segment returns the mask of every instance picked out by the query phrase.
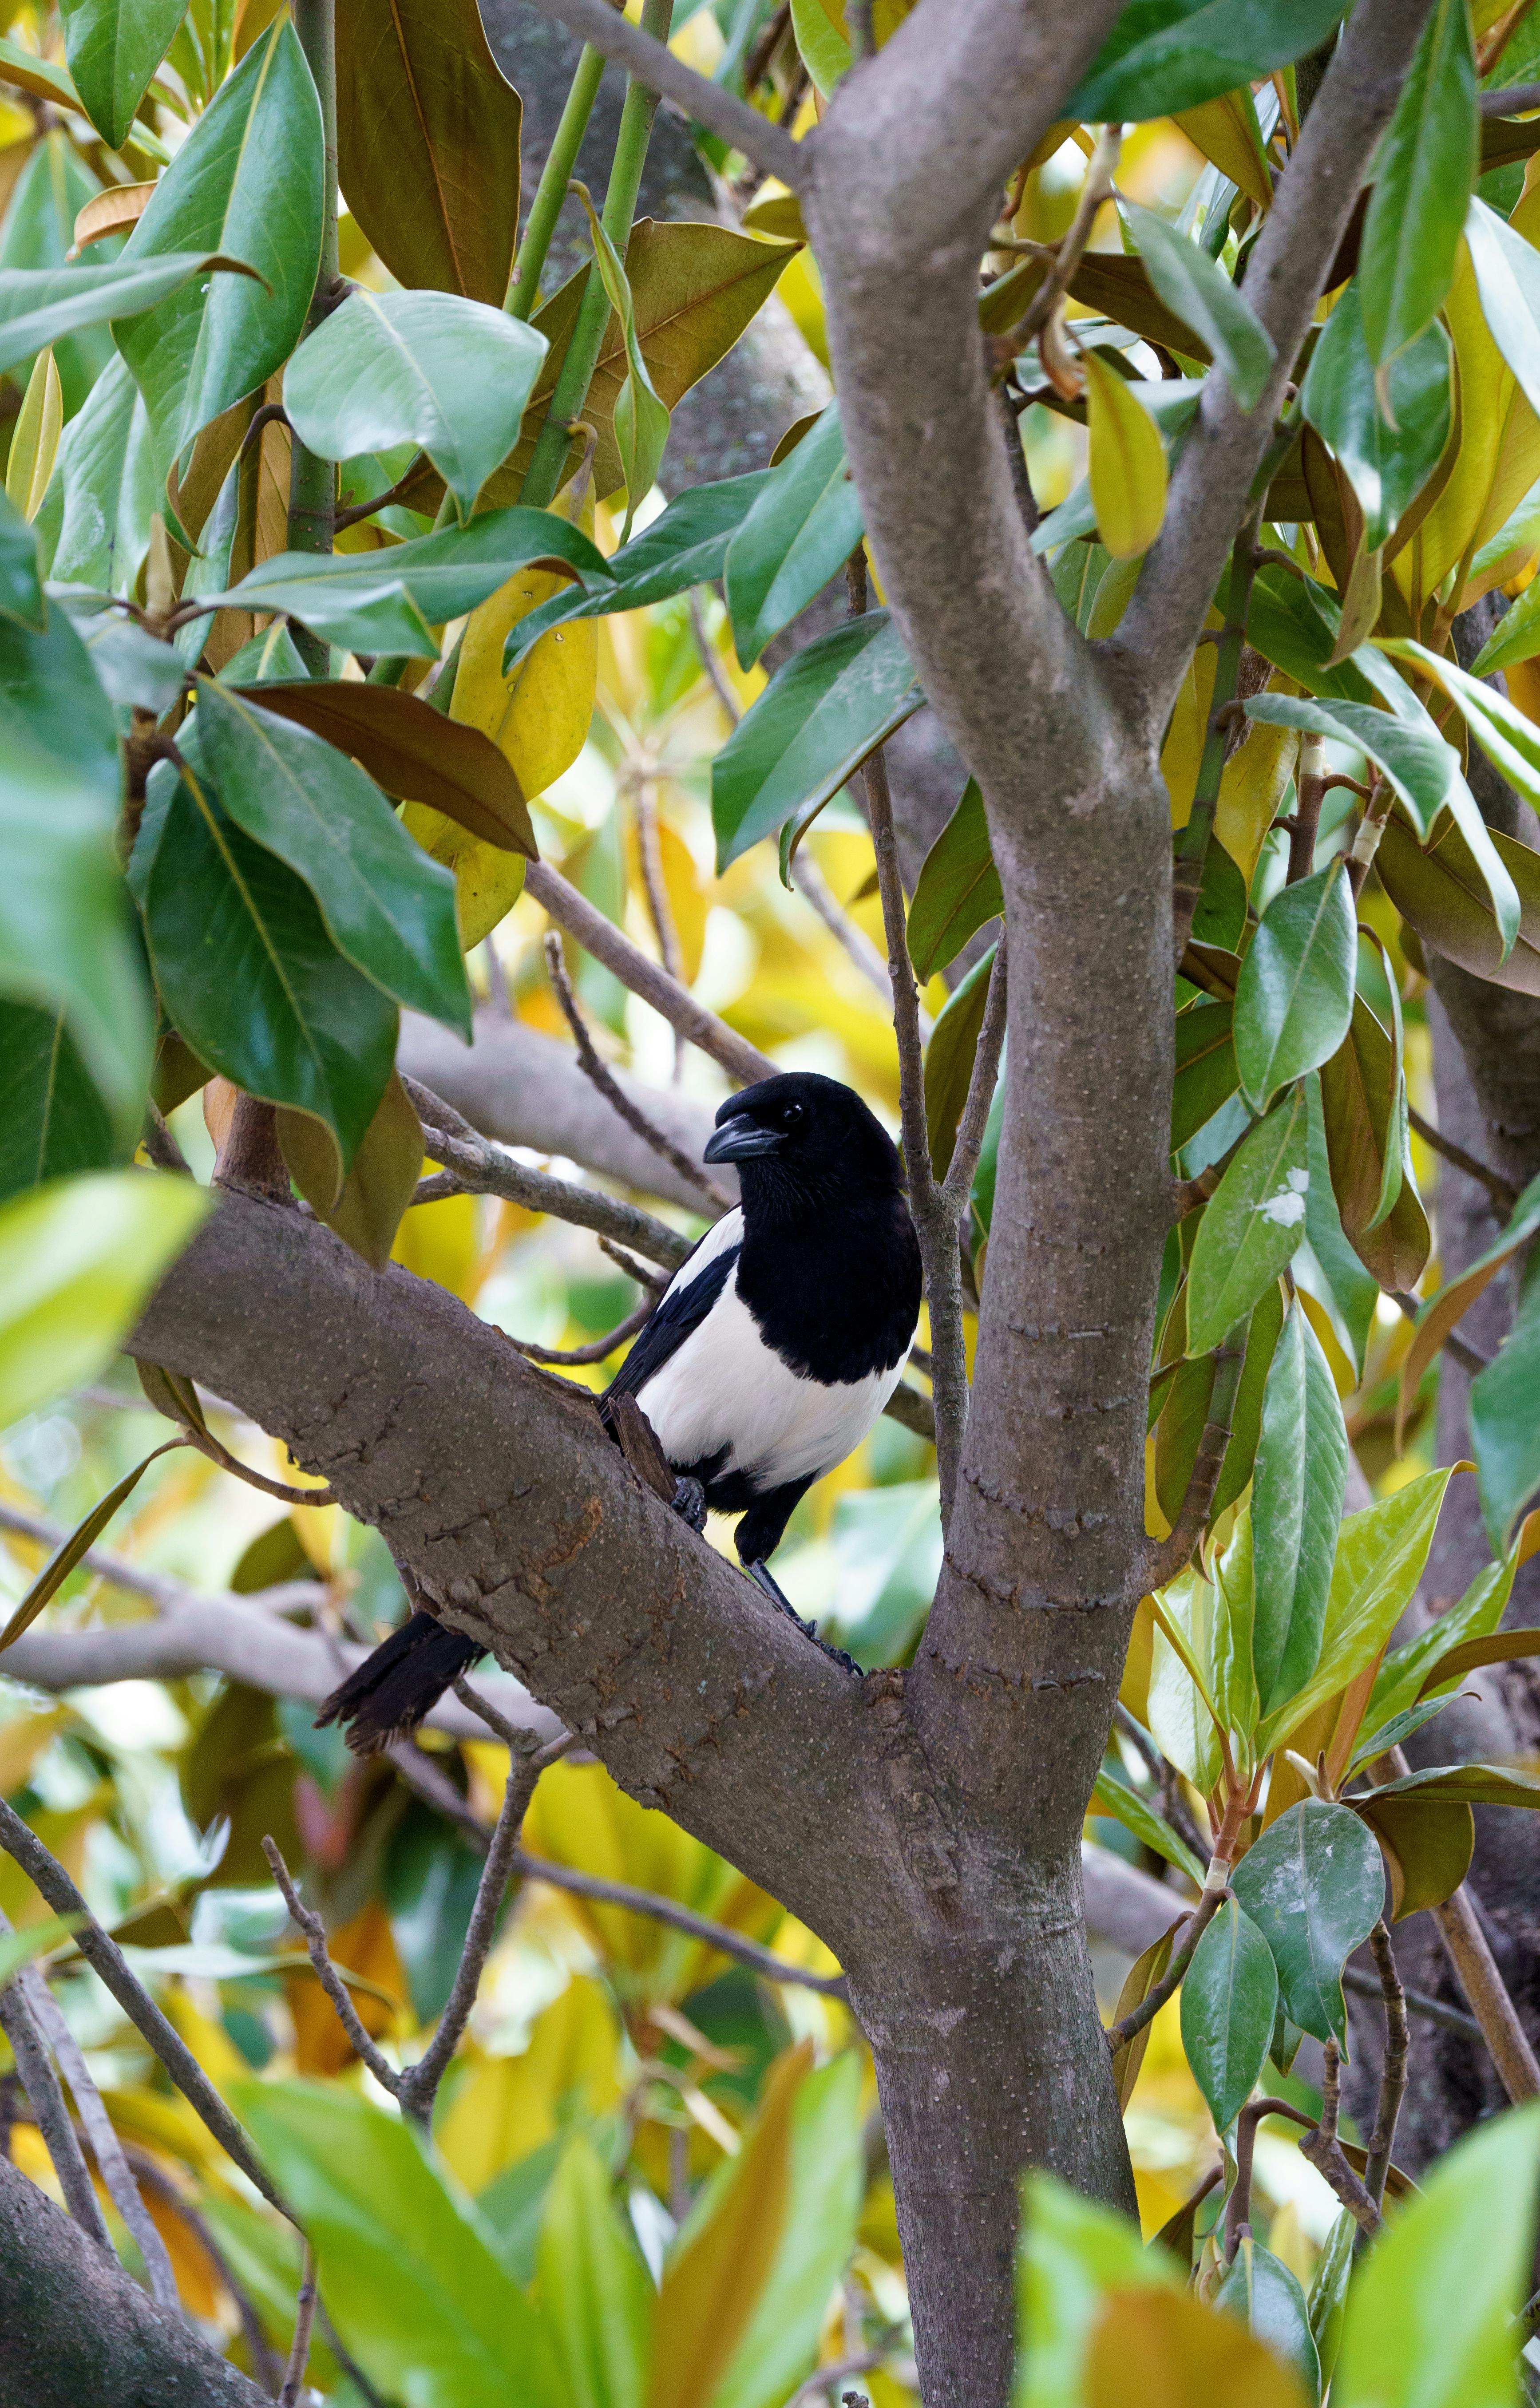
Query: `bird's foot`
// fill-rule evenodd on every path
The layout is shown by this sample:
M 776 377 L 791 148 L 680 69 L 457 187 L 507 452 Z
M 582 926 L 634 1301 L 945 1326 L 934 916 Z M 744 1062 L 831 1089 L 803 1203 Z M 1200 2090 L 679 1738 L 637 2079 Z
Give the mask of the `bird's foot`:
M 819 1637 L 816 1624 L 799 1615 L 775 1581 L 765 1562 L 760 1560 L 746 1567 L 749 1576 L 776 1607 L 789 1617 L 802 1633 L 806 1636 L 828 1656 L 854 1674 L 860 1670 L 846 1652 L 835 1647 Z
M 703 1533 L 706 1526 L 707 1509 L 705 1491 L 700 1481 L 691 1476 L 676 1479 L 672 1508 L 698 1535 Z

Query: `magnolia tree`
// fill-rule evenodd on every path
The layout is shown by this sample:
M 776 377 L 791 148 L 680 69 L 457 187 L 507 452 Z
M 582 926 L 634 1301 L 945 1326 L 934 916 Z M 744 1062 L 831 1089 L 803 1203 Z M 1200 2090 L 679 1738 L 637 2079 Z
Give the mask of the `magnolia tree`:
M 1524 1701 L 1455 1702 L 1471 1672 L 1532 1652 L 1509 1605 L 1540 1531 L 1540 1290 L 1516 1277 L 1540 1222 L 1539 689 L 1540 265 L 1528 9 L 1459 0 L 1037 6 L 1030 0 L 804 0 L 716 10 L 727 40 L 713 81 L 668 49 L 672 1 L 534 0 L 585 44 L 520 231 L 519 108 L 468 1 L 415 13 L 349 0 L 222 15 L 172 0 L 69 0 L 62 64 L 9 41 L 0 71 L 34 101 L 60 190 L 80 181 L 71 256 L 0 268 L 0 358 L 21 391 L 0 537 L 0 781 L 12 871 L 0 902 L 7 1095 L 1 1395 L 14 1416 L 125 1341 L 181 1443 L 223 1455 L 197 1391 L 233 1401 L 388 1541 L 410 1595 L 516 1672 L 554 1732 L 784 1900 L 835 1952 L 875 2061 L 925 2401 L 984 2408 L 1012 2390 L 1018 2180 L 1032 2166 L 1124 2209 L 1134 2200 L 1121 2117 L 1156 2010 L 1180 1987 L 1183 2042 L 1223 2143 L 1220 2199 L 1166 2236 L 1202 2291 L 1248 2313 L 1318 2399 L 1359 2230 L 1378 2234 L 1409 2061 L 1402 1946 L 1457 1969 L 1465 2099 L 1417 2123 L 1418 2164 L 1475 2108 L 1540 2088 L 1501 1958 L 1535 1900 L 1508 1828 L 1487 1841 L 1498 1886 L 1472 1899 L 1473 1809 L 1540 1803 L 1524 1751 Z M 775 838 L 788 883 L 813 818 L 850 783 L 867 810 L 885 929 L 909 1195 L 924 1254 L 930 1348 L 893 1409 L 935 1440 L 945 1556 L 913 1660 L 860 1672 L 813 1642 L 679 1518 L 644 1423 L 621 1428 L 390 1253 L 404 1215 L 432 1196 L 486 1192 L 581 1225 L 667 1272 L 690 1241 L 609 1189 L 525 1168 L 475 1122 L 711 1216 L 698 1115 L 614 1085 L 552 954 L 593 1079 L 477 1089 L 471 1005 L 464 959 L 527 890 L 559 930 L 740 1082 L 774 1065 L 687 991 L 662 910 L 655 961 L 538 854 L 527 806 L 577 755 L 593 709 L 596 620 L 719 585 L 740 666 L 775 666 L 712 768 L 719 867 Z M 670 470 L 670 412 L 757 318 L 805 244 L 821 278 L 834 388 L 736 474 L 696 482 Z M 1320 2114 L 1288 2107 L 1346 2219 L 1311 2300 L 1247 2235 L 1255 2128 L 1306 2036 L 1320 2049 Z M 1102 2030 L 1087 1955 L 1080 1838 L 1092 1797 L 1173 1870 L 1169 1917 Z M 1396 1431 L 1442 1354 L 1442 1467 L 1365 1491 L 1342 1414 L 1384 1313 L 1411 1316 Z M 473 1995 L 530 1782 L 511 1782 L 465 1973 L 422 2070 L 375 2069 L 423 2121 Z M 658 96 L 694 122 L 721 208 L 689 222 L 637 216 Z M 79 1944 L 254 2181 L 262 2162 L 94 1925 Z M 1119 189 L 1125 128 L 1173 116 L 1206 164 L 1175 218 Z M 1041 516 L 1021 437 L 1032 408 L 1087 430 L 1085 480 Z M 7 2226 L 45 2326 L 71 2315 L 78 2262 L 34 2213 Z M 19 1674 L 65 1683 L 31 1626 L 131 1484 L 50 1564 L 5 1633 Z M 1403 1001 L 1436 1028 L 1442 1135 L 1408 1107 Z M 597 194 L 574 174 L 607 58 L 630 76 Z M 191 1182 L 165 1117 L 200 1088 L 220 1151 L 210 1192 Z M 1367 1946 L 1355 2069 L 1363 2148 L 1339 2129 L 1346 1960 Z M 939 837 L 911 731 L 924 708 L 961 760 Z M 69 1879 L 9 1810 L 1 1838 L 59 1913 L 82 1911 Z M 195 2344 L 132 2321 L 93 2259 L 102 2308 L 182 2382 Z M 338 270 L 338 184 L 387 276 L 358 289 Z M 1410 1127 L 1446 1161 L 1439 1268 L 1410 1154 Z M 1049 224 L 1043 170 L 1072 142 L 1087 161 L 1072 222 Z M 592 255 L 559 284 L 548 263 L 571 187 Z M 1457 1452 L 1477 1467 L 1452 1496 L 1428 1601 L 1418 1597 Z M 595 502 L 624 495 L 619 550 L 595 543 Z M 952 982 L 931 1028 L 914 978 Z

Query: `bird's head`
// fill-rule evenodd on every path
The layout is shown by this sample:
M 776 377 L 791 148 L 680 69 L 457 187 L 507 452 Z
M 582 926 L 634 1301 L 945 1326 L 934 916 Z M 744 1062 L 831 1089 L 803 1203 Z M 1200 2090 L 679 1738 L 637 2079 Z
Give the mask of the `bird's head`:
M 706 1163 L 731 1162 L 739 1168 L 745 1209 L 831 1202 L 898 1192 L 902 1183 L 899 1152 L 868 1107 L 851 1088 L 828 1077 L 802 1072 L 779 1075 L 747 1087 L 719 1107 L 714 1132 L 703 1151 Z

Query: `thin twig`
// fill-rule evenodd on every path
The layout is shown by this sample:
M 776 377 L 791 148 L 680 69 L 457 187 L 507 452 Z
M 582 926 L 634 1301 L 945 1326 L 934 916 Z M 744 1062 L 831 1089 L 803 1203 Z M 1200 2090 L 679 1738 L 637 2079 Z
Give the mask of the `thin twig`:
M 643 768 L 630 778 L 640 862 L 645 896 L 662 961 L 670 977 L 684 984 L 683 955 L 668 894 L 653 777 Z M 673 1082 L 677 1085 L 684 1076 L 684 1039 L 677 1028 L 674 1033 Z M 546 939 L 548 962 L 554 931 Z
M 1111 197 L 1121 153 L 1122 125 L 1111 123 L 1102 126 L 1090 159 L 1071 225 L 1057 248 L 1054 265 L 1037 290 L 1018 325 L 996 339 L 996 351 L 1008 344 L 1014 347 L 1003 354 L 1008 359 L 1018 354 L 1043 326 L 1063 299 L 1085 254 L 1100 208 Z
M 785 2408 L 807 2408 L 822 2395 L 831 2400 L 834 2386 L 852 2377 L 874 2371 L 885 2363 L 888 2353 L 885 2350 L 866 2352 L 816 2369 L 789 2398 Z
M 434 2100 L 472 2011 L 511 1873 L 523 1822 L 541 1772 L 576 1744 L 574 1735 L 565 1732 L 533 1756 L 511 1752 L 509 1776 L 452 1989 L 432 2041 L 421 2058 L 401 2078 L 396 2091 L 404 2111 L 425 2128 L 431 2124 Z
M 572 1349 L 554 1349 L 511 1336 L 509 1340 L 522 1355 L 539 1364 L 561 1367 L 586 1366 L 605 1361 L 617 1347 L 638 1333 L 652 1316 L 655 1299 L 649 1295 L 648 1299 L 602 1338 Z
M 1475 2017 L 1444 2000 L 1405 1986 L 1403 1993 L 1407 2013 L 1477 2043 L 1483 2043 L 1482 2028 Z M 1345 1988 L 1355 1995 L 1378 2000 L 1383 1995 L 1378 1978 L 1349 1965 L 1341 1975 Z
M 790 867 L 794 885 L 882 998 L 889 1012 L 893 1008 L 893 987 L 882 953 L 839 903 L 805 845 L 797 851 Z
M 1393 2150 L 1397 2123 L 1408 2082 L 1409 2031 L 1404 1993 L 1397 1971 L 1389 1929 L 1382 1916 L 1369 1938 L 1382 1989 L 1387 2029 L 1375 2123 L 1369 2148 L 1364 2176 L 1365 2187 L 1377 2207 L 1381 2204 Z
M 703 1195 L 719 1213 L 730 1210 L 733 1200 L 707 1171 L 661 1130 L 624 1090 L 598 1054 L 579 1006 L 565 963 L 561 937 L 555 929 L 549 929 L 544 937 L 544 953 L 552 985 L 574 1039 L 582 1069 L 618 1116 L 683 1178 Z
M 1230 1442 L 1245 1359 L 1248 1324 L 1232 1330 L 1214 1354 L 1215 1375 L 1207 1413 L 1187 1485 L 1170 1535 L 1153 1553 L 1144 1574 L 1147 1590 L 1163 1587 L 1187 1567 L 1212 1510 Z
M 301 2282 L 296 2300 L 295 2330 L 288 2362 L 278 2401 L 278 2408 L 297 2408 L 307 2368 L 317 2300 L 316 2264 L 312 2247 L 307 2239 L 303 2251 Z
M 1485 1188 L 1502 1211 L 1510 1214 L 1518 1192 L 1511 1182 L 1447 1138 L 1418 1111 L 1408 1105 L 1408 1119 L 1411 1128 L 1424 1143 L 1469 1178 Z
M 256 2155 L 246 2133 L 218 2094 L 189 2048 L 127 1966 L 121 1950 L 93 1915 L 70 1876 L 8 1804 L 0 1799 L 0 1845 L 19 1865 L 56 1914 L 76 1919 L 75 1945 L 111 1993 L 187 2100 L 227 2154 L 272 2205 L 293 2222 L 293 2214 Z
M 1003 921 L 997 943 L 966 1100 L 957 1129 L 952 1155 L 942 1187 L 943 1199 L 954 1215 L 960 1215 L 970 1197 L 994 1096 L 1007 1025 L 1007 936 Z
M 768 72 L 774 53 L 786 34 L 791 19 L 790 0 L 781 0 L 749 58 L 743 72 L 744 93 L 750 97 Z
M 1467 1997 L 1505 2090 L 1514 2104 L 1540 2094 L 1540 2067 L 1463 1885 L 1433 1912 L 1441 1938 Z
M 1245 2103 L 1238 2116 L 1235 2146 L 1236 2180 L 1225 2213 L 1225 2259 L 1232 2262 L 1248 2226 L 1256 2131 L 1260 2121 L 1266 2115 L 1280 2115 L 1308 2129 L 1314 2128 L 1313 2119 L 1288 2102 L 1272 2096 Z
M 736 727 L 741 718 L 742 710 L 723 668 L 717 650 L 705 626 L 700 589 L 692 587 L 689 596 L 690 620 L 696 649 L 703 669 L 730 724 Z
M 345 1985 L 330 1960 L 324 1920 L 320 1914 L 304 1906 L 277 1843 L 267 1835 L 262 1841 L 263 1852 L 293 1920 L 302 1934 L 312 1968 L 353 2050 L 378 2082 L 393 2096 L 400 2097 L 401 2076 L 378 2048 L 364 2027 Z
M 649 1268 L 611 1238 L 601 1235 L 597 1240 L 599 1249 L 640 1286 L 655 1299 L 665 1292 L 669 1283 L 669 1275 Z
M 1338 2124 L 1340 2109 L 1340 2050 L 1335 2040 L 1328 2039 L 1323 2045 L 1323 2065 L 1321 2089 L 1322 2109 L 1317 2127 L 1324 2141 L 1334 2143 L 1338 2136 Z
M 141 2192 L 157 2199 L 184 2225 L 206 2254 L 233 2299 L 258 2386 L 275 2397 L 282 2378 L 283 2367 L 268 2340 L 253 2300 L 232 2269 L 225 2253 L 203 2216 L 152 2157 L 143 2150 L 124 2144 L 123 2156 Z
M 66 2107 L 57 2073 L 21 1984 L 12 1981 L 0 1989 L 0 2026 L 11 2046 L 17 2071 L 60 2185 L 68 2212 L 86 2235 L 110 2258 L 114 2256 L 94 2186 Z
M 362 522 L 401 500 L 406 493 L 419 479 L 425 464 L 425 454 L 418 452 L 406 471 L 388 491 L 337 511 L 333 519 L 334 535 Z
M 1229 1894 L 1228 1889 L 1205 1887 L 1195 1909 L 1187 1920 L 1187 1930 L 1174 1947 L 1164 1976 L 1130 2013 L 1106 2030 L 1110 2055 L 1116 2056 L 1148 2024 L 1178 1988 L 1204 1930 Z
M 156 1106 L 151 1100 L 147 1105 L 142 1141 L 146 1153 L 153 1166 L 178 1175 L 192 1176 L 191 1168 L 176 1137 Z
M 848 2002 L 848 1988 L 843 1975 L 817 1975 L 790 1966 L 756 1942 L 662 1896 L 592 1876 L 542 1858 L 531 1856 L 521 1849 L 516 1853 L 515 1869 L 525 1879 L 536 1880 L 593 1901 L 621 1907 L 686 1933 L 742 1963 L 760 1975 L 785 1985 L 801 1987 Z

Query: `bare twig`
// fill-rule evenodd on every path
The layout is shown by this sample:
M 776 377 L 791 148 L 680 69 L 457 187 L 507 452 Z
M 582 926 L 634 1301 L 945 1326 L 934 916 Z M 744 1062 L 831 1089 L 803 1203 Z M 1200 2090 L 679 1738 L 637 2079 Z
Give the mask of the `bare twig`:
M 776 1073 L 773 1062 L 698 1001 L 661 965 L 653 961 L 546 862 L 530 862 L 526 868 L 525 888 L 566 933 L 598 960 L 691 1043 L 718 1062 L 734 1078 L 746 1085 Z
M 955 1216 L 961 1215 L 970 1197 L 992 1105 L 1007 1025 L 1007 937 L 1003 920 L 997 943 L 966 1100 L 957 1125 L 951 1161 L 942 1186 L 943 1199 Z
M 684 984 L 683 956 L 669 902 L 662 860 L 661 842 L 653 778 L 644 768 L 630 777 L 640 861 L 645 896 L 663 965 L 672 978 Z M 674 1083 L 683 1078 L 685 1041 L 677 1028 L 674 1033 Z M 546 939 L 548 962 L 554 931 Z
M 521 1875 L 597 1902 L 621 1907 L 682 1931 L 737 1959 L 761 1976 L 789 1986 L 799 1986 L 848 2002 L 848 1988 L 843 1975 L 818 1975 L 792 1967 L 757 1943 L 660 1895 L 592 1876 L 518 1850 L 514 1868 Z
M 65 2101 L 59 2080 L 22 1985 L 14 1980 L 0 1989 L 0 2026 L 11 2046 L 17 2071 L 57 2177 L 70 2215 L 109 2258 L 114 2255 L 89 2172 Z
M 1408 1118 L 1411 1128 L 1424 1143 L 1469 1178 L 1483 1186 L 1502 1211 L 1511 1213 L 1518 1191 L 1511 1182 L 1447 1138 L 1413 1107 L 1408 1106 Z
M 560 934 L 553 928 L 544 937 L 544 953 L 552 985 L 576 1043 L 580 1063 L 585 1074 L 613 1110 L 675 1171 L 701 1193 L 718 1214 L 731 1208 L 732 1199 L 710 1174 L 659 1128 L 622 1088 L 597 1053 L 579 1006 L 565 962 Z
M 1463 1885 L 1433 1912 L 1442 1941 L 1461 1984 L 1509 2099 L 1514 2103 L 1540 2095 L 1540 2067 Z
M 703 669 L 730 724 L 736 727 L 742 715 L 741 709 L 725 674 L 717 650 L 706 629 L 699 588 L 692 588 L 689 596 L 690 621 L 697 652 Z
M 1317 2170 L 1366 2235 L 1373 2238 L 1381 2229 L 1382 2219 L 1378 2209 L 1346 2158 L 1337 2140 L 1317 2128 L 1305 2132 L 1299 2144 L 1301 2155 Z
M 794 885 L 882 998 L 889 1012 L 893 1008 L 893 988 L 884 958 L 863 931 L 839 903 L 805 845 L 797 851 L 790 867 Z
M 1038 288 L 1018 325 L 996 340 L 996 348 L 1007 359 L 1015 356 L 1047 322 L 1063 299 L 1087 249 L 1099 209 L 1112 195 L 1121 151 L 1122 125 L 1109 123 L 1101 128 L 1088 165 L 1071 226 L 1058 246 L 1053 266 Z
M 295 2329 L 289 2359 L 278 2401 L 278 2408 L 296 2408 L 304 2384 L 317 2300 L 316 2265 L 313 2251 L 308 2240 L 304 2243 L 301 2284 L 297 2294 Z
M 1247 1326 L 1240 1324 L 1215 1353 L 1216 1370 L 1207 1414 L 1187 1489 L 1171 1533 L 1152 1554 L 1144 1576 L 1147 1589 L 1159 1589 L 1185 1569 L 1206 1524 L 1223 1469 L 1245 1360 Z
M 1490 1360 L 1451 1329 L 1440 1342 L 1441 1351 L 1447 1353 L 1453 1360 L 1473 1378 L 1486 1369 Z M 1416 1321 L 1421 1310 L 1421 1304 L 1416 1297 L 1402 1291 L 1389 1291 L 1390 1299 L 1407 1319 Z
M 1397 2124 L 1408 2080 L 1409 2031 L 1404 1993 L 1397 1971 L 1389 1929 L 1382 1916 L 1369 1938 L 1382 1989 L 1387 2029 L 1375 2123 L 1369 2148 L 1364 2176 L 1365 2187 L 1377 2208 L 1381 2204 L 1393 2150 Z
M 840 2382 L 875 2370 L 884 2364 L 888 2354 L 885 2350 L 867 2352 L 820 2367 L 800 2385 L 787 2401 L 786 2408 L 807 2408 L 821 2396 L 832 2400 L 834 2386 Z
M 744 92 L 751 96 L 769 70 L 774 53 L 784 38 L 790 24 L 790 0 L 781 0 L 749 58 L 743 72 Z
M 1323 2045 L 1322 2109 L 1317 2127 L 1324 2141 L 1334 2143 L 1338 2136 L 1338 2123 L 1340 2109 L 1340 2051 L 1336 2041 L 1328 2039 Z
M 1481 2027 L 1473 2016 L 1444 2000 L 1404 1986 L 1402 1994 L 1408 2014 L 1477 2043 L 1484 2042 Z M 1355 1995 L 1378 2000 L 1383 1996 L 1379 1978 L 1349 1965 L 1342 1974 L 1344 1988 Z
M 403 475 L 387 490 L 373 497 L 338 510 L 332 519 L 334 535 L 362 522 L 403 499 L 408 491 L 420 478 L 425 463 L 425 455 L 420 452 L 415 455 Z
M 203 2216 L 157 2161 L 145 2151 L 125 2144 L 122 2154 L 141 2192 L 159 2200 L 190 2231 L 211 2262 L 234 2301 L 257 2384 L 271 2396 L 277 2396 L 284 2368 L 269 2342 L 253 2300 L 231 2267 L 226 2255 Z
M 1106 2029 L 1110 2054 L 1115 2056 L 1153 2019 L 1166 2000 L 1176 1992 L 1204 1931 L 1229 1893 L 1227 1888 L 1205 1887 L 1187 1924 L 1182 1939 L 1174 1946 L 1165 1974 L 1129 2014 Z
M 1316 2128 L 1310 2116 L 1281 2099 L 1268 2097 L 1245 2104 L 1238 2116 L 1235 2147 L 1236 2179 L 1225 2214 L 1225 2258 L 1232 2262 L 1245 2233 L 1248 2229 L 1256 2131 L 1263 2116 L 1279 2115 L 1307 2129 Z
M 216 2140 L 267 2200 L 293 2222 L 293 2215 L 245 2134 L 175 2028 L 130 1971 L 120 1949 L 92 1915 L 82 1896 L 65 1870 L 10 1806 L 0 1799 L 0 1845 L 19 1865 L 57 1914 L 76 1918 L 75 1943 Z
M 525 1357 L 539 1364 L 561 1367 L 585 1366 L 602 1362 L 620 1345 L 638 1333 L 650 1318 L 655 1308 L 655 1298 L 649 1295 L 648 1299 L 602 1338 L 572 1349 L 554 1349 L 511 1336 L 510 1342 Z
M 330 1961 L 324 1921 L 320 1914 L 304 1906 L 280 1851 L 270 1836 L 264 1836 L 262 1849 L 293 1920 L 303 1936 L 310 1963 L 353 2049 L 379 2083 L 393 2096 L 400 2097 L 401 2076 L 380 2051 L 363 2025 L 344 1983 Z
M 153 1166 L 179 1175 L 191 1176 L 191 1168 L 174 1134 L 152 1101 L 147 1103 L 142 1142 L 147 1154 Z

